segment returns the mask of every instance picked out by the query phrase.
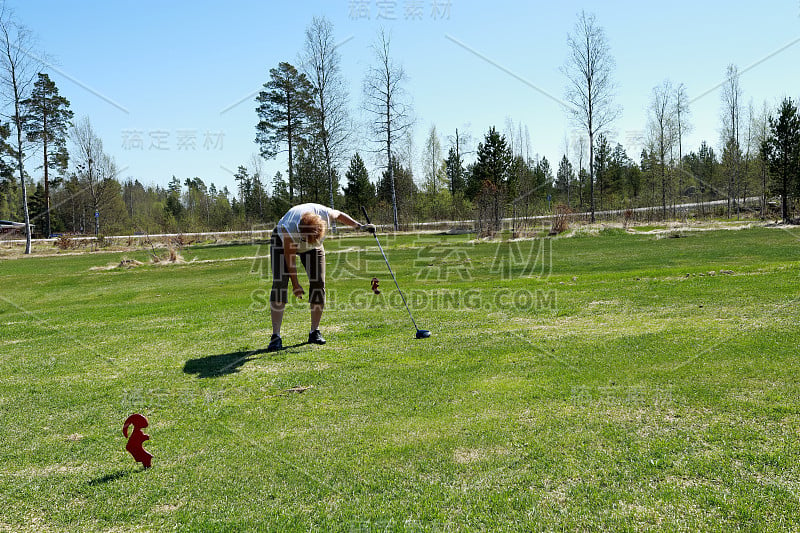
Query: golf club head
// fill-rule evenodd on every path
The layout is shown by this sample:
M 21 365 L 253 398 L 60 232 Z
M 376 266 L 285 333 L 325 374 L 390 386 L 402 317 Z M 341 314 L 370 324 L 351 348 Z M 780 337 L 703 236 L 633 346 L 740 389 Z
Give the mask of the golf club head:
M 418 339 L 427 338 L 431 336 L 431 331 L 427 330 L 418 329 L 416 333 L 416 338 Z

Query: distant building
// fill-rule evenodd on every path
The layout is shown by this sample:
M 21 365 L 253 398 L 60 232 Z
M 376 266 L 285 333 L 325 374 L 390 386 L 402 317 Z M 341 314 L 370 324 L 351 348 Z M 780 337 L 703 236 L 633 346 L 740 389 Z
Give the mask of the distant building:
M 25 233 L 25 224 L 23 223 L 8 221 L 4 220 L 0 220 L 0 236 L 4 237 L 24 235 Z M 31 225 L 31 229 L 33 232 L 33 225 Z

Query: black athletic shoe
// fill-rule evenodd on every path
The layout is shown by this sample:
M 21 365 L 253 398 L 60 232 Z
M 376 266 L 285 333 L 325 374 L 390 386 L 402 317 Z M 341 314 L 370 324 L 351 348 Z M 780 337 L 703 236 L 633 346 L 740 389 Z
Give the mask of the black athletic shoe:
M 308 343 L 322 345 L 326 344 L 325 340 L 322 336 L 320 331 L 318 329 L 313 331 L 309 334 Z
M 282 340 L 280 336 L 276 334 L 273 334 L 270 342 L 267 349 L 267 352 L 274 352 L 282 350 Z

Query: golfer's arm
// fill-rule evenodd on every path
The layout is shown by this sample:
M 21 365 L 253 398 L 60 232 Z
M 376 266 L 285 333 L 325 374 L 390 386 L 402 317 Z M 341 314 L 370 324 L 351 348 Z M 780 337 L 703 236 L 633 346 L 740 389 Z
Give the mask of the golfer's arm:
M 358 228 L 361 224 L 353 219 L 347 214 L 341 211 L 339 215 L 336 219 L 337 221 L 352 227 Z
M 299 282 L 296 268 L 297 246 L 286 231 L 282 231 L 282 239 L 284 251 L 284 257 L 287 270 L 293 287 L 299 286 Z

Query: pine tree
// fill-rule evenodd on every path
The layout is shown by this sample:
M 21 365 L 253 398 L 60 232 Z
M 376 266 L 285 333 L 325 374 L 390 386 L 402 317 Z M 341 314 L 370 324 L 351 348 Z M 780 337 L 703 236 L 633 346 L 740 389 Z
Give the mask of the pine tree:
M 412 172 L 407 168 L 403 167 L 396 158 L 392 158 L 391 170 L 384 171 L 381 178 L 376 187 L 376 194 L 378 201 L 383 202 L 389 206 L 393 205 L 392 199 L 395 199 L 398 213 L 398 225 L 400 218 L 407 218 L 412 215 L 413 201 L 413 197 L 418 191 L 417 187 L 414 181 Z M 392 207 L 392 213 L 394 213 L 394 207 Z
M 556 176 L 556 189 L 565 199 L 567 207 L 571 207 L 571 193 L 572 183 L 575 179 L 573 166 L 565 154 L 560 161 Z
M 237 184 L 239 195 L 239 202 L 242 206 L 246 204 L 247 199 L 251 193 L 251 186 L 252 186 L 249 174 L 247 168 L 241 164 L 237 169 L 237 171 L 234 175 L 234 180 Z
M 24 113 L 23 120 L 24 128 L 28 141 L 41 144 L 43 163 L 43 175 L 45 206 L 44 219 L 44 234 L 49 236 L 51 232 L 50 201 L 50 187 L 51 181 L 49 171 L 55 170 L 63 174 L 66 170 L 68 162 L 68 154 L 66 146 L 67 133 L 73 113 L 69 108 L 70 102 L 64 97 L 59 95 L 58 89 L 55 84 L 46 73 L 39 73 L 30 97 L 22 102 Z
M 765 150 L 771 171 L 777 180 L 777 184 L 781 195 L 781 202 L 782 218 L 785 223 L 790 223 L 790 215 L 788 198 L 792 193 L 796 194 L 800 188 L 800 178 L 798 174 L 800 170 L 800 116 L 798 116 L 798 110 L 790 98 L 785 98 L 782 103 L 777 119 L 771 117 L 769 121 L 770 125 L 770 135 L 766 143 Z
M 483 142 L 478 144 L 478 157 L 474 166 L 468 190 L 471 198 L 478 200 L 479 208 L 479 219 L 485 218 L 492 221 L 491 228 L 495 231 L 499 231 L 501 224 L 504 199 L 512 165 L 512 153 L 504 137 L 496 131 L 495 127 L 491 127 Z M 520 191 L 523 195 L 526 191 Z
M 29 199 L 28 203 L 31 217 L 34 220 L 40 217 L 44 217 L 47 210 L 47 203 L 45 197 L 45 189 L 42 182 L 37 183 L 33 193 Z
M 612 200 L 610 208 L 614 206 L 614 200 L 619 200 L 624 196 L 627 179 L 628 174 L 632 166 L 632 162 L 621 144 L 618 142 L 609 157 L 608 169 L 605 193 L 607 198 Z
M 537 177 L 535 184 L 536 188 L 541 188 L 545 193 L 549 187 L 551 187 L 554 181 L 551 167 L 546 157 L 542 157 L 538 164 L 536 166 L 535 173 Z
M 351 159 L 349 167 L 345 174 L 348 183 L 344 189 L 344 193 L 346 205 L 349 212 L 359 212 L 360 206 L 364 206 L 369 209 L 375 203 L 375 186 L 370 182 L 367 169 L 360 155 L 357 152 Z
M 454 198 L 459 193 L 463 193 L 466 186 L 465 173 L 462 162 L 455 147 L 451 147 L 449 151 L 448 156 L 445 162 L 445 170 L 446 178 L 449 184 L 451 194 Z
M 611 149 L 609 144 L 605 135 L 599 134 L 597 142 L 597 147 L 594 153 L 594 170 L 595 184 L 597 188 L 597 197 L 599 200 L 599 209 L 603 211 L 603 200 L 604 196 L 607 192 L 608 186 L 608 169 L 610 161 Z
M 483 186 L 484 182 L 488 182 L 498 189 L 503 188 L 508 180 L 512 159 L 512 155 L 504 136 L 500 135 L 492 126 L 485 136 L 484 142 L 478 144 L 478 157 L 474 166 L 468 190 L 468 194 L 472 199 L 477 195 Z
M 273 211 L 272 216 L 274 220 L 280 219 L 291 206 L 289 199 L 288 183 L 284 180 L 280 171 L 277 171 L 273 179 L 272 190 Z
M 281 146 L 286 145 L 288 153 L 288 167 L 289 201 L 294 202 L 295 176 L 293 166 L 295 158 L 294 150 L 298 140 L 307 134 L 309 117 L 313 112 L 312 87 L 306 76 L 289 63 L 281 62 L 278 67 L 270 70 L 270 81 L 266 83 L 256 99 L 259 104 L 257 108 L 258 117 L 256 141 L 260 146 L 260 155 L 266 159 L 271 159 L 281 152 Z
M 303 139 L 298 143 L 295 155 L 295 168 L 297 177 L 295 181 L 298 191 L 297 195 L 301 202 L 325 203 L 329 193 L 329 181 L 326 171 L 324 151 L 321 144 L 314 139 L 307 140 Z M 333 184 L 338 191 L 338 183 Z M 335 183 L 336 178 L 334 173 L 333 177 Z

